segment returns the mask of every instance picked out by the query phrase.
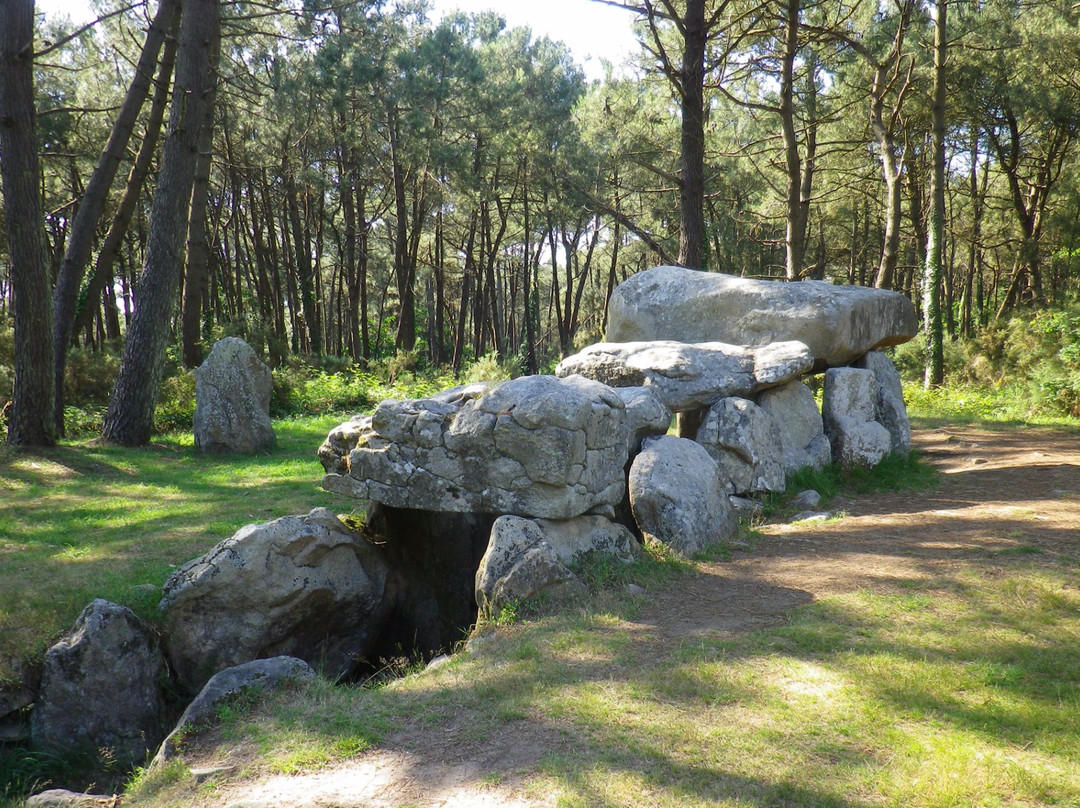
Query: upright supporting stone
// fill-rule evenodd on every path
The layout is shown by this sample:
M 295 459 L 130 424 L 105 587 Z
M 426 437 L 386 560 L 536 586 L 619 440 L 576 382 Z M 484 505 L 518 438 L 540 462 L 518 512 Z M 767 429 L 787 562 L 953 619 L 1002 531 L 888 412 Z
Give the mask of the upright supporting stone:
M 876 380 L 873 371 L 853 368 L 835 368 L 826 371 L 822 414 L 826 433 L 830 440 L 834 461 L 846 466 L 860 465 L 873 467 L 891 452 L 892 440 L 889 430 L 875 421 L 877 394 Z
M 870 351 L 861 359 L 854 363 L 853 367 L 870 370 L 874 373 L 877 386 L 877 395 L 875 405 L 876 420 L 890 432 L 893 453 L 908 453 L 911 449 L 911 430 L 899 374 L 890 359 L 882 352 Z

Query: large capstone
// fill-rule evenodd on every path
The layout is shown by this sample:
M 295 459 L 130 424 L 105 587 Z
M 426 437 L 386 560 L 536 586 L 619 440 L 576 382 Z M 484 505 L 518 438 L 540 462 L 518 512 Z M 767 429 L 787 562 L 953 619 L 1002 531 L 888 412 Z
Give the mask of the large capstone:
M 142 762 L 162 739 L 164 706 L 162 688 L 167 674 L 154 630 L 127 608 L 97 598 L 83 610 L 72 629 L 46 652 L 40 692 L 31 717 L 32 744 L 38 748 L 69 753 L 98 754 L 105 749 L 121 767 Z
M 204 555 L 183 565 L 167 580 L 160 606 L 167 656 L 182 685 L 192 690 L 200 689 L 215 672 L 257 659 L 283 655 L 300 658 L 332 678 L 350 673 L 372 648 L 394 606 L 394 594 L 388 584 L 388 567 L 376 548 L 326 509 L 315 509 L 305 516 L 287 516 L 265 524 L 247 525 Z
M 271 371 L 260 361 L 251 347 L 240 338 L 228 337 L 217 342 L 203 364 L 195 370 L 196 388 L 196 406 L 194 418 L 194 442 L 198 450 L 207 453 L 247 453 L 265 451 L 275 448 L 276 438 L 269 418 L 269 406 L 273 383 Z
M 578 374 L 616 388 L 646 386 L 654 390 L 672 412 L 680 413 L 709 406 L 728 396 L 748 396 L 760 390 L 798 378 L 813 369 L 814 359 L 808 347 L 800 342 L 783 342 L 754 348 L 719 342 L 692 344 L 669 340 L 595 344 L 563 360 L 555 371 L 560 376 Z
M 820 281 L 782 282 L 757 280 L 663 265 L 637 274 L 618 286 L 610 299 L 607 342 L 629 342 L 668 340 L 690 343 L 721 342 L 755 346 L 794 340 L 808 345 L 818 369 L 849 364 L 871 349 L 906 342 L 917 333 L 918 322 L 913 304 L 900 293 L 857 286 L 842 286 Z
M 318 454 L 327 472 L 323 485 L 329 490 L 393 507 L 428 511 L 505 514 L 565 520 L 591 511 L 606 512 L 619 503 L 625 489 L 624 467 L 629 449 L 623 402 L 608 386 L 580 377 L 528 376 L 491 387 L 480 385 L 457 388 L 427 399 L 382 401 L 368 423 L 351 421 L 333 430 Z
M 737 529 L 737 518 L 728 497 L 728 483 L 717 463 L 702 446 L 688 439 L 669 436 L 646 440 L 641 452 L 634 461 L 629 476 L 630 499 L 634 517 L 645 540 L 666 544 L 683 554 L 690 554 L 730 538 Z

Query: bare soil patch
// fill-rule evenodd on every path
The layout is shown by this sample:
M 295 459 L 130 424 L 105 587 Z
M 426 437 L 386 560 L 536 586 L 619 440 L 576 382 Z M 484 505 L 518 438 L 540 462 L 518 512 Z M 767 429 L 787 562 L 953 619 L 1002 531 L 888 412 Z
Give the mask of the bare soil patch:
M 829 507 L 843 511 L 843 517 L 821 523 L 765 524 L 761 529 L 765 536 L 752 550 L 736 552 L 729 560 L 703 565 L 700 572 L 663 592 L 650 593 L 648 605 L 629 628 L 642 653 L 694 635 L 745 632 L 784 622 L 793 608 L 822 597 L 863 589 L 884 592 L 924 579 L 945 581 L 972 565 L 991 567 L 1016 554 L 1029 554 L 1033 562 L 1080 558 L 1080 434 L 1023 427 L 999 431 L 979 426 L 950 426 L 916 431 L 914 444 L 941 473 L 941 484 L 929 492 L 878 493 L 833 501 Z M 481 745 L 460 736 L 454 726 L 438 730 L 404 729 L 376 750 L 348 763 L 310 774 L 221 787 L 203 804 L 217 806 L 280 806 L 284 808 L 347 806 L 533 806 L 550 804 L 549 796 L 521 792 L 522 780 L 549 751 L 566 752 L 558 734 L 525 720 L 507 723 Z

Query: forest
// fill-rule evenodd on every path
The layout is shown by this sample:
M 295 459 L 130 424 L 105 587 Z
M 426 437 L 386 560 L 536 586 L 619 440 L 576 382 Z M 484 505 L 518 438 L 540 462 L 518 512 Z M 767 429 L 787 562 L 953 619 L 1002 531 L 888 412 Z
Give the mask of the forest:
M 1014 321 L 1062 334 L 1055 385 L 1072 387 L 1066 408 L 1080 407 L 1079 262 L 1080 6 L 1069 0 L 584 0 L 622 7 L 635 21 L 639 50 L 591 82 L 563 44 L 508 26 L 494 13 L 433 18 L 425 0 L 98 0 L 98 21 L 80 31 L 35 17 L 32 0 L 0 3 L 0 144 L 6 226 L 0 238 L 0 392 L 10 444 L 49 445 L 64 433 L 73 356 L 113 357 L 103 437 L 130 446 L 149 441 L 160 388 L 172 369 L 197 366 L 216 338 L 242 335 L 274 369 L 300 362 L 325 369 L 363 369 L 388 360 L 457 374 L 483 358 L 520 373 L 535 373 L 603 335 L 609 291 L 634 272 L 665 263 L 754 277 L 869 285 L 901 291 L 915 302 L 925 322 L 926 382 L 942 383 L 947 345 L 964 340 L 991 343 Z

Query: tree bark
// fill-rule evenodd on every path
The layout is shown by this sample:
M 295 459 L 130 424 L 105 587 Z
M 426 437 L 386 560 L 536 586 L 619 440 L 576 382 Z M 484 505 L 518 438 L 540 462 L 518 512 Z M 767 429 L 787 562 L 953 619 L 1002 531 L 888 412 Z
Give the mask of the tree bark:
M 0 3 L 0 151 L 4 155 L 0 166 L 9 252 L 15 348 L 14 390 L 7 428 L 7 444 L 14 446 L 50 446 L 55 443 L 54 388 L 50 371 L 53 353 L 50 293 L 35 122 L 33 68 L 34 0 L 5 0 Z
M 705 107 L 704 101 L 705 53 L 708 34 L 705 17 L 705 0 L 687 0 L 683 26 L 683 55 L 679 81 L 682 111 L 681 122 L 680 243 L 678 263 L 686 268 L 703 269 L 705 232 L 704 221 L 704 166 L 705 144 L 704 129 Z
M 144 267 L 138 282 L 134 311 L 122 358 L 121 367 L 104 423 L 103 438 L 129 447 L 147 444 L 152 433 L 154 409 L 163 372 L 172 316 L 179 290 L 190 202 L 198 161 L 199 132 L 215 79 L 211 69 L 213 45 L 219 25 L 219 0 L 185 0 L 181 21 L 176 83 L 158 181 L 154 194 Z
M 936 17 L 934 29 L 934 91 L 932 113 L 932 142 L 931 207 L 927 241 L 927 250 L 923 283 L 924 315 L 924 327 L 927 337 L 927 351 L 924 383 L 927 388 L 942 384 L 944 380 L 943 329 L 941 305 L 941 289 L 944 255 L 944 228 L 946 211 L 945 180 L 945 112 L 946 94 L 945 71 L 947 41 L 946 36 L 946 17 L 948 0 L 935 0 Z
M 54 358 L 54 380 L 56 388 L 56 428 L 63 435 L 63 405 L 66 356 L 73 336 L 79 291 L 92 250 L 95 231 L 114 179 L 131 137 L 139 113 L 150 90 L 156 64 L 164 42 L 171 31 L 180 5 L 179 0 L 162 0 L 147 35 L 132 81 L 113 126 L 110 136 L 82 196 L 70 231 L 53 298 Z

